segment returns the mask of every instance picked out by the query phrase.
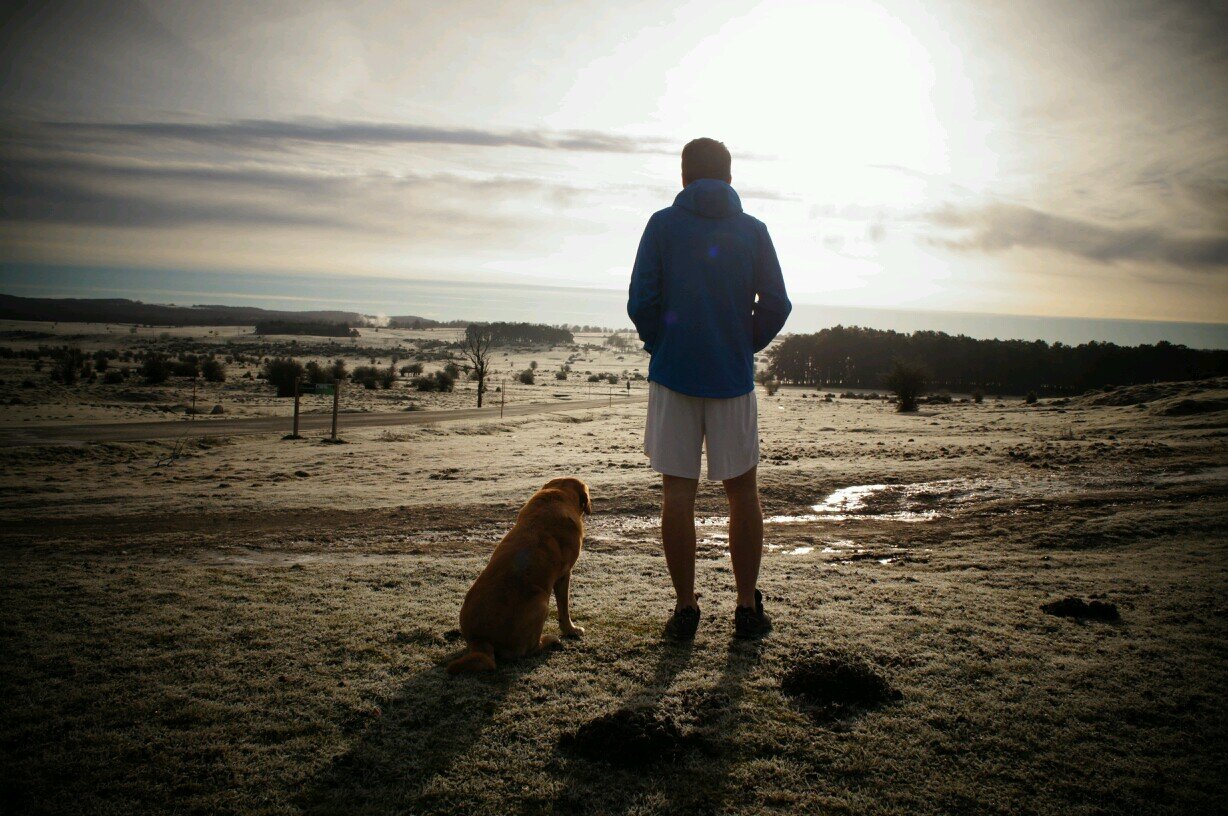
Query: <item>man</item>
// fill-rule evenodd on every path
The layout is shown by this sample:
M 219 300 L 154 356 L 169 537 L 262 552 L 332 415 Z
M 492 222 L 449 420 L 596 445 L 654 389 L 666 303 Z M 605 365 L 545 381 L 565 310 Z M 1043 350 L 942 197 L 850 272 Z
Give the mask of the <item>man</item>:
M 776 337 L 791 310 L 774 248 L 764 223 L 742 212 L 740 200 L 731 185 L 731 156 L 723 143 L 702 137 L 687 144 L 682 153 L 682 189 L 672 206 L 652 215 L 641 239 L 630 283 L 628 312 L 647 351 L 651 354 L 645 448 L 653 469 L 663 475 L 662 535 L 666 561 L 678 600 L 665 635 L 676 640 L 692 640 L 701 617 L 694 589 L 696 542 L 694 504 L 700 471 L 701 447 L 707 446 L 707 478 L 722 481 L 730 504 L 729 544 L 736 586 L 735 635 L 745 638 L 763 637 L 772 628 L 756 586 L 762 552 L 763 525 L 756 478 L 758 456 L 757 405 L 754 390 L 754 356 Z

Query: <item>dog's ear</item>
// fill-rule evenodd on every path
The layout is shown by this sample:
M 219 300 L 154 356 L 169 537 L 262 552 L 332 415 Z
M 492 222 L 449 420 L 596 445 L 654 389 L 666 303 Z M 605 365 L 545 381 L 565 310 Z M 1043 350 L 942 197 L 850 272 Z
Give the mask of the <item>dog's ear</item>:
M 587 485 L 583 482 L 578 482 L 579 488 L 579 497 L 582 513 L 585 515 L 591 515 L 592 511 L 592 502 L 590 493 Z

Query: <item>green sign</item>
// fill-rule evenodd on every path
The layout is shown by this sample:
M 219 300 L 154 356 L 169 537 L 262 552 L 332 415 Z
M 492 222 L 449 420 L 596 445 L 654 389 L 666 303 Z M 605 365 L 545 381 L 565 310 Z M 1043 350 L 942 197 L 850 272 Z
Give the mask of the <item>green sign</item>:
M 318 383 L 314 385 L 314 390 L 316 394 L 333 395 L 335 387 L 335 385 L 330 383 Z

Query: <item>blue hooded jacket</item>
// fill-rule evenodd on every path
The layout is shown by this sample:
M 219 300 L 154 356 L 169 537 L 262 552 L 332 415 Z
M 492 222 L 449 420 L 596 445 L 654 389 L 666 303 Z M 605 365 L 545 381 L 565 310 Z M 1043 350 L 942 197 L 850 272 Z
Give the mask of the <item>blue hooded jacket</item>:
M 688 184 L 676 197 L 674 205 L 652 215 L 641 239 L 630 282 L 628 313 L 650 355 L 649 380 L 681 393 L 697 397 L 731 398 L 754 390 L 754 354 L 767 346 L 782 328 L 791 310 L 777 257 L 765 224 L 742 211 L 740 199 L 729 183 L 704 178 Z

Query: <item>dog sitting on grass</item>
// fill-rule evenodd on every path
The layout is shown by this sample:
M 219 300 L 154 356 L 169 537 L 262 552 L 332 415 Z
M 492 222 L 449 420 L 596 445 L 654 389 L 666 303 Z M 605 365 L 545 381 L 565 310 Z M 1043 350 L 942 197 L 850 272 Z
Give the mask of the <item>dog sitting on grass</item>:
M 584 534 L 584 515 L 591 513 L 591 499 L 586 483 L 574 478 L 552 479 L 523 505 L 515 524 L 495 549 L 488 564 L 468 591 L 460 613 L 460 630 L 467 643 L 467 651 L 448 665 L 449 673 L 494 671 L 496 655 L 499 659 L 524 657 L 559 642 L 557 636 L 541 634 L 548 614 L 551 591 L 556 599 L 560 629 L 565 637 L 578 637 L 584 633 L 570 618 L 568 591 L 571 571 L 579 556 Z

